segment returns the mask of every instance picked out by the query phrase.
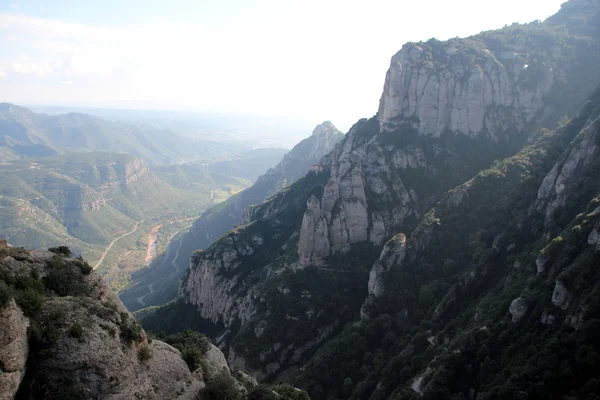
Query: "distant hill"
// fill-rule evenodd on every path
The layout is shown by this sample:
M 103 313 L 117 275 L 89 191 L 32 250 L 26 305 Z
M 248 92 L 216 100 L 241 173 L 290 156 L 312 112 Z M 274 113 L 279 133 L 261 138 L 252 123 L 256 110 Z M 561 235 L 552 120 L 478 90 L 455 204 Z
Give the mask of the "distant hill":
M 209 140 L 198 140 L 180 136 L 171 131 L 142 125 L 104 120 L 90 115 L 79 113 L 72 113 L 56 115 L 38 114 L 26 108 L 6 103 L 0 103 L 0 162 L 29 158 L 52 156 L 72 151 L 102 151 L 120 153 L 127 153 L 140 157 L 150 165 L 171 164 L 192 161 L 224 158 L 248 149 L 243 146 L 230 143 L 224 144 Z
M 11 245 L 40 249 L 66 244 L 77 254 L 82 254 L 95 266 L 102 260 L 99 271 L 111 286 L 116 289 L 127 282 L 131 273 L 144 266 L 149 246 L 163 246 L 171 235 L 187 224 L 187 220 L 194 220 L 208 206 L 224 199 L 250 185 L 250 181 L 240 178 L 224 177 L 208 172 L 195 178 L 194 190 L 186 190 L 172 186 L 169 177 L 162 179 L 154 173 L 144 161 L 133 155 L 96 152 L 85 152 L 9 162 L 0 166 L 0 237 L 6 237 Z M 151 243 L 150 232 L 154 229 L 157 234 Z
M 187 163 L 152 167 L 153 171 L 160 177 L 175 187 L 188 190 L 202 190 L 208 182 L 217 186 L 221 185 L 224 189 L 233 186 L 249 186 L 262 174 L 270 168 L 277 164 L 288 150 L 276 148 L 257 149 L 231 156 L 224 160 L 220 160 L 208 163 Z M 215 194 L 218 198 L 221 194 Z
M 0 225 L 0 236 L 7 237 L 13 245 L 35 248 L 42 248 L 62 243 L 70 245 L 78 252 L 94 252 L 95 246 L 106 245 L 121 232 L 129 230 L 137 221 L 166 213 L 193 200 L 207 203 L 209 194 L 201 195 L 176 189 L 153 174 L 142 160 L 131 155 L 108 153 L 75 153 L 54 157 L 41 158 L 31 161 L 19 161 L 0 165 L 0 199 L 2 203 Z

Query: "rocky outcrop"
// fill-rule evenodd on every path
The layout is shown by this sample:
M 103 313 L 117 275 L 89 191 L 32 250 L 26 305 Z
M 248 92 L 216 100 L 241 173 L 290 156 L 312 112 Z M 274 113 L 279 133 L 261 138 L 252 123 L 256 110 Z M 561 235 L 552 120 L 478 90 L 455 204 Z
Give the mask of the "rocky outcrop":
M 566 310 L 572 304 L 573 298 L 572 294 L 564 284 L 564 283 L 559 280 L 556 280 L 554 289 L 552 295 L 552 304 L 564 310 Z
M 526 301 L 522 297 L 518 297 L 511 302 L 509 309 L 509 311 L 512 316 L 512 322 L 514 323 L 518 322 L 523 319 L 526 314 L 528 310 L 528 306 Z
M 406 252 L 406 237 L 404 234 L 400 233 L 388 241 L 385 245 L 382 251 L 379 259 L 374 265 L 370 272 L 368 284 L 368 294 L 377 297 L 381 297 L 384 293 L 385 290 L 386 274 L 390 272 L 392 268 L 400 267 L 405 256 Z
M 26 318 L 12 299 L 6 307 L 0 307 L 0 400 L 13 400 L 25 373 L 25 367 L 29 349 L 28 344 L 27 329 L 30 321 Z
M 360 121 L 351 129 L 346 138 L 333 152 L 320 162 L 330 169 L 330 178 L 320 199 L 320 215 L 314 203 L 306 211 L 306 225 L 300 230 L 300 241 L 303 245 L 299 250 L 299 258 L 305 262 L 320 263 L 325 256 L 348 251 L 352 244 L 367 241 L 377 245 L 382 245 L 407 218 L 418 215 L 415 194 L 409 192 L 401 180 L 396 179 L 392 187 L 388 183 L 394 180 L 400 170 L 418 168 L 423 168 L 427 163 L 420 147 L 400 149 L 390 152 L 375 137 L 368 146 L 363 142 L 365 133 L 379 128 L 373 126 L 372 121 Z M 315 235 L 321 235 L 326 243 L 316 248 L 309 245 Z M 318 221 L 324 227 L 315 233 L 311 221 Z
M 600 134 L 600 120 L 596 120 L 588 123 L 570 146 L 568 150 L 564 152 L 544 179 L 538 191 L 538 197 L 534 208 L 545 216 L 545 227 L 547 232 L 556 228 L 557 223 L 554 219 L 555 213 L 566 206 L 573 191 L 572 185 L 578 184 L 578 178 L 584 174 L 597 163 L 599 146 L 598 146 Z
M 262 238 L 256 236 L 254 241 L 249 242 L 239 235 L 234 233 L 229 235 L 219 242 L 206 253 L 199 250 L 192 258 L 190 272 L 186 281 L 184 281 L 180 290 L 180 294 L 187 302 L 197 306 L 201 316 L 214 322 L 228 326 L 238 319 L 242 322 L 247 322 L 255 312 L 254 295 L 244 290 L 246 286 L 235 269 L 241 264 L 243 258 L 254 254 L 262 245 Z
M 395 119 L 416 116 L 420 121 L 419 131 L 424 134 L 438 136 L 446 132 L 460 132 L 471 135 L 488 134 L 496 136 L 512 126 L 523 127 L 525 123 L 533 121 L 544 107 L 544 97 L 550 90 L 555 80 L 552 68 L 546 69 L 535 87 L 530 87 L 519 81 L 519 77 L 528 67 L 531 61 L 526 52 L 496 53 L 485 47 L 485 43 L 474 38 L 470 44 L 473 54 L 473 58 L 466 58 L 460 40 L 453 40 L 443 43 L 432 41 L 425 43 L 408 43 L 392 59 L 386 78 L 378 115 L 382 126 Z
M 595 245 L 596 249 L 600 250 L 600 221 L 598 221 L 594 226 L 594 227 L 588 236 L 587 241 L 589 245 Z
M 307 208 L 304 214 L 301 229 L 302 234 L 299 239 L 298 246 L 299 260 L 301 264 L 306 265 L 316 264 L 322 261 L 322 259 L 330 254 L 330 248 L 327 221 L 322 213 L 320 201 L 314 195 L 309 198 L 307 204 Z

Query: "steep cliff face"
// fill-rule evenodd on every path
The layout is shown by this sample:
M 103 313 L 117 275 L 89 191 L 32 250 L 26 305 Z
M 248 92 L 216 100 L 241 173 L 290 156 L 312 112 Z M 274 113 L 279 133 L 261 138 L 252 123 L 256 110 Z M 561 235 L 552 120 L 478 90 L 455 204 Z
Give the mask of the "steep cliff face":
M 590 66 L 568 62 L 577 57 L 584 57 L 587 51 L 597 51 L 597 43 L 590 43 L 584 38 L 599 36 L 596 26 L 597 5 L 594 1 L 581 0 L 569 2 L 553 17 L 542 23 L 536 22 L 523 26 L 513 25 L 498 31 L 490 31 L 464 39 L 453 39 L 446 42 L 431 40 L 425 43 L 408 43 L 393 57 L 386 78 L 377 116 L 384 131 L 393 129 L 394 124 L 405 118 L 418 117 L 420 134 L 435 136 L 458 132 L 472 136 L 484 136 L 503 141 L 527 127 L 556 120 L 558 111 L 572 113 L 591 93 L 595 86 L 589 86 L 585 78 L 592 77 Z M 567 26 L 569 34 L 556 27 Z M 560 101 L 554 97 L 560 92 L 564 98 Z M 565 81 L 569 82 L 570 89 L 565 88 Z
M 553 66 L 549 66 L 538 76 L 539 82 L 530 88 L 519 76 L 527 70 L 531 62 L 526 53 L 502 52 L 495 54 L 485 47 L 485 43 L 473 38 L 470 43 L 472 51 L 467 56 L 461 48 L 465 41 L 449 41 L 440 48 L 435 48 L 436 43 L 416 44 L 407 44 L 393 57 L 387 75 L 378 115 L 382 127 L 397 118 L 416 116 L 420 119 L 419 130 L 422 134 L 438 136 L 446 132 L 459 132 L 471 135 L 486 134 L 495 137 L 514 127 L 519 129 L 539 116 L 545 105 L 544 98 L 550 91 L 555 81 Z M 444 61 L 439 63 L 433 56 Z
M 535 210 L 543 214 L 545 229 L 548 235 L 562 224 L 560 213 L 572 202 L 577 189 L 575 185 L 581 185 L 579 177 L 584 176 L 591 179 L 594 171 L 598 164 L 598 153 L 600 141 L 600 122 L 596 120 L 587 121 L 587 123 L 582 132 L 555 164 L 544 180 L 539 189 L 535 206 Z M 587 191 L 594 190 L 589 186 L 585 186 L 578 189 Z M 592 108 L 592 103 L 587 105 Z

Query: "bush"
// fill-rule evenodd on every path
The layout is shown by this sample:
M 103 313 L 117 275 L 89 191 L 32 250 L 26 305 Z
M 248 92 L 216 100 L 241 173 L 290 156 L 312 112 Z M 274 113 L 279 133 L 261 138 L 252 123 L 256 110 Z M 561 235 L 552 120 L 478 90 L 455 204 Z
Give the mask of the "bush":
M 208 400 L 242 400 L 242 395 L 234 379 L 226 372 L 222 372 L 210 379 L 203 393 Z
M 141 347 L 138 351 L 138 359 L 142 362 L 146 361 L 152 358 L 153 354 L 153 352 L 151 348 L 147 346 L 143 346 L 145 347 Z
M 197 332 L 188 329 L 177 334 L 164 337 L 164 341 L 179 350 L 183 359 L 186 363 L 192 372 L 198 369 L 201 365 L 202 358 L 210 347 L 210 342 L 207 337 Z
M 48 264 L 48 274 L 43 278 L 43 282 L 47 289 L 53 291 L 59 296 L 80 296 L 86 294 L 86 287 L 82 279 L 81 270 L 70 263 L 67 263 L 58 256 L 55 256 Z
M 15 293 L 15 300 L 26 316 L 31 317 L 37 315 L 41 309 L 43 304 L 43 296 L 38 292 L 30 288 L 26 290 L 22 291 L 20 290 Z
M 72 325 L 69 331 L 69 333 L 71 336 L 71 337 L 81 340 L 83 336 L 83 327 L 78 323 L 76 323 Z
M 70 257 L 72 254 L 71 250 L 66 246 L 61 246 L 57 247 L 52 247 L 47 250 L 61 256 Z
M 93 270 L 93 269 L 87 262 L 83 262 L 79 264 L 79 267 L 81 271 L 84 275 L 89 275 Z

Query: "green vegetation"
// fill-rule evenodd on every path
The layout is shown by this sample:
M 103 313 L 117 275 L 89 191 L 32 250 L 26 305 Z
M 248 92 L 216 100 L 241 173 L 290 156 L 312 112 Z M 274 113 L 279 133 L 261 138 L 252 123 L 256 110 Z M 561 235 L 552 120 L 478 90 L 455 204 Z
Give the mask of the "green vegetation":
M 203 395 L 209 400 L 242 400 L 243 398 L 242 394 L 239 389 L 235 380 L 231 376 L 231 375 L 225 372 L 222 372 L 209 379 L 206 387 L 203 391 Z
M 69 330 L 69 332 L 70 336 L 81 341 L 82 341 L 83 335 L 83 328 L 81 324 L 78 323 L 74 323 Z
M 203 358 L 210 347 L 210 340 L 204 335 L 188 329 L 177 334 L 167 336 L 163 334 L 159 334 L 157 337 L 176 348 L 180 351 L 182 357 L 192 373 L 201 367 Z
M 148 346 L 142 346 L 138 351 L 138 359 L 142 362 L 152 359 L 153 353 L 152 349 Z

